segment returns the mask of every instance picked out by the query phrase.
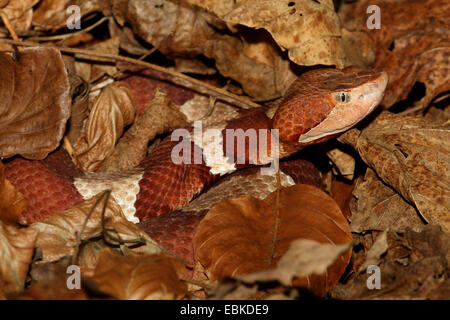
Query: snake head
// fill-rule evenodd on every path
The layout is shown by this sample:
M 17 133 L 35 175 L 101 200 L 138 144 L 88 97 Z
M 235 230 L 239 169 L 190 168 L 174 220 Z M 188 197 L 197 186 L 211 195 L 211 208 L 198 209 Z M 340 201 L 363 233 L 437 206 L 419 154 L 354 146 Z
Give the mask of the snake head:
M 273 119 L 273 128 L 279 130 L 279 137 L 281 141 L 292 142 L 299 144 L 310 144 L 331 138 L 349 129 L 368 115 L 382 101 L 388 80 L 387 72 L 382 71 L 368 70 L 353 66 L 341 70 L 335 69 L 318 69 L 307 72 L 300 76 L 290 87 L 284 97 Z

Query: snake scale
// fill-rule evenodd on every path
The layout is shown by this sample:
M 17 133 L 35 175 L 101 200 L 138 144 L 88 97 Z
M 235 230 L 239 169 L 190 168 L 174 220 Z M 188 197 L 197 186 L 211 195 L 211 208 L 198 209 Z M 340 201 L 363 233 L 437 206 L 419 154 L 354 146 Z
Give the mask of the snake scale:
M 244 110 L 236 117 L 220 121 L 216 127 L 223 132 L 221 149 L 225 155 L 230 143 L 225 138 L 225 129 L 278 129 L 278 142 L 279 158 L 284 158 L 297 152 L 308 145 L 321 142 L 336 136 L 352 127 L 370 113 L 381 102 L 388 81 L 386 72 L 377 70 L 368 70 L 357 67 L 348 67 L 341 70 L 326 68 L 317 69 L 306 72 L 297 78 L 275 108 Z M 246 150 L 252 146 L 246 141 L 245 164 L 237 164 L 235 158 L 224 168 L 212 168 L 204 145 L 200 146 L 195 143 L 195 139 L 191 140 L 192 158 L 200 155 L 201 163 L 186 163 L 176 164 L 171 157 L 173 148 L 178 144 L 168 136 L 154 149 L 148 155 L 139 167 L 142 171 L 125 181 L 124 193 L 112 194 L 117 198 L 124 198 L 119 203 L 127 214 L 129 220 L 137 222 L 152 236 L 165 247 L 187 258 L 192 254 L 191 244 L 192 234 L 206 210 L 192 211 L 182 209 L 192 200 L 229 174 L 235 175 L 255 170 L 249 167 L 250 153 Z M 61 147 L 42 161 L 32 161 L 17 157 L 6 162 L 5 177 L 22 193 L 30 204 L 21 215 L 20 222 L 25 225 L 42 220 L 54 213 L 69 209 L 95 193 L 87 191 L 88 185 L 85 181 L 84 173 L 77 169 Z M 319 184 L 315 167 L 306 161 L 298 160 L 290 163 L 282 164 L 281 168 L 293 177 L 296 183 Z M 255 164 L 264 164 L 271 161 L 257 158 Z M 261 142 L 259 138 L 257 148 L 260 148 Z

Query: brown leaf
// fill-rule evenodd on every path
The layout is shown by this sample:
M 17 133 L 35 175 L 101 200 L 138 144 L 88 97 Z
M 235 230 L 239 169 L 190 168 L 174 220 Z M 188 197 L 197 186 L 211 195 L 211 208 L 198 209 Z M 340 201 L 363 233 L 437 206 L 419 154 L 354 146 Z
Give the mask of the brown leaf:
M 342 141 L 351 144 L 358 152 L 365 163 L 370 166 L 385 183 L 391 186 L 409 202 L 415 205 L 422 217 L 428 222 L 441 225 L 446 232 L 450 232 L 450 218 L 448 214 L 450 206 L 450 126 L 439 125 L 419 117 L 403 117 L 384 112 L 357 137 L 357 131 L 350 131 L 341 137 Z
M 225 23 L 212 14 L 184 2 L 180 3 L 171 1 L 149 0 L 129 0 L 127 22 L 130 23 L 136 35 L 155 46 L 162 53 L 172 58 L 191 58 L 195 56 L 203 55 L 214 60 L 217 68 L 222 75 L 229 77 L 241 83 L 245 92 L 258 100 L 268 100 L 281 96 L 295 77 L 288 59 L 282 56 L 279 48 L 267 33 L 257 31 L 239 36 L 228 35 Z
M 10 0 L 4 8 L 2 9 L 7 16 L 11 23 L 11 24 L 15 30 L 29 30 L 31 26 L 32 19 L 33 13 L 33 6 L 37 4 L 40 0 Z
M 88 14 L 99 10 L 99 5 L 97 0 L 79 0 L 75 1 L 71 0 L 41 0 L 39 5 L 33 15 L 33 24 L 37 30 L 56 30 L 63 27 L 67 27 L 67 21 L 68 17 L 66 10 L 69 6 L 75 4 L 79 6 L 81 15 L 88 15 Z
M 350 283 L 345 285 L 339 284 L 330 292 L 334 299 L 442 299 L 448 299 L 448 287 L 450 283 L 448 277 L 450 257 L 450 237 L 437 225 L 427 225 L 419 232 L 415 232 L 408 228 L 403 234 L 389 231 L 378 236 L 377 240 L 374 245 L 374 250 L 370 249 L 367 263 L 361 269 L 357 277 Z M 367 285 L 368 277 L 374 274 L 366 273 L 366 267 L 372 264 L 378 265 L 381 273 L 381 288 L 377 290 L 368 290 Z
M 5 167 L 0 160 L 0 220 L 16 223 L 19 221 L 19 216 L 22 211 L 28 206 L 28 202 L 23 196 L 6 178 L 4 174 Z
M 100 252 L 99 261 L 92 279 L 97 285 L 100 290 L 111 295 L 119 299 L 142 300 L 179 299 L 186 295 L 187 291 L 185 283 L 181 282 L 179 278 L 184 270 L 184 265 L 170 257 L 162 254 L 144 255 L 132 255 L 122 256 L 109 249 Z
M 291 0 L 269 1 L 250 0 L 238 4 L 229 12 L 222 16 L 226 22 L 240 24 L 255 28 L 264 28 L 269 32 L 280 47 L 284 50 L 288 50 L 289 58 L 297 64 L 310 66 L 318 64 L 329 65 L 335 65 L 339 68 L 345 67 L 345 53 L 341 37 L 340 24 L 339 18 L 335 12 L 333 2 L 329 0 L 319 2 L 306 0 L 289 1 Z
M 124 171 L 135 168 L 146 157 L 149 141 L 153 140 L 158 134 L 162 134 L 186 125 L 186 117 L 180 111 L 178 107 L 172 103 L 167 95 L 163 90 L 158 88 L 155 92 L 154 98 L 141 115 L 137 119 L 133 125 L 127 131 L 117 144 L 110 156 L 107 157 L 99 169 L 99 171 L 106 172 Z
M 82 77 L 86 82 L 92 83 L 100 78 L 105 74 L 112 75 L 116 73 L 117 71 L 114 60 L 105 58 L 94 57 L 81 54 L 76 54 L 76 58 L 82 61 L 77 61 L 75 64 L 76 71 L 78 75 Z M 88 48 L 91 50 L 103 53 L 118 54 L 119 52 L 120 37 L 114 37 L 96 44 Z M 83 59 L 87 59 L 89 61 L 84 63 Z
M 151 239 L 147 235 L 147 234 L 134 224 L 127 220 L 112 196 L 102 198 L 103 193 L 98 195 L 75 206 L 63 212 L 55 214 L 43 221 L 32 224 L 29 228 L 40 231 L 35 245 L 41 249 L 43 254 L 42 261 L 55 261 L 66 255 L 73 256 L 77 247 L 77 241 L 84 224 L 86 223 L 81 237 L 81 241 L 85 242 L 91 239 L 96 238 L 101 236 L 105 241 L 111 245 L 127 244 L 128 245 L 145 245 L 135 249 L 140 252 L 157 253 L 161 251 L 160 247 Z M 104 229 L 102 225 L 102 213 L 105 205 L 104 220 Z
M 23 229 L 19 229 L 13 226 L 5 224 L 0 220 L 0 281 L 0 285 L 3 289 L 5 294 L 18 292 L 23 290 L 26 278 L 33 254 L 38 232 L 29 228 Z
M 54 262 L 33 262 L 30 272 L 31 282 L 27 290 L 18 296 L 13 298 L 19 299 L 60 300 L 85 300 L 88 298 L 86 293 L 83 288 L 74 290 L 69 289 L 67 285 L 67 281 L 71 273 L 67 273 L 67 269 L 71 263 L 71 257 L 66 256 L 59 260 Z M 85 276 L 84 271 L 81 271 L 82 276 Z
M 406 98 L 416 82 L 422 82 L 426 87 L 425 95 L 419 102 L 423 107 L 427 106 L 433 98 L 442 92 L 450 90 L 450 23 L 448 18 L 450 14 L 450 5 L 449 1 L 433 0 L 391 1 L 373 0 L 363 0 L 344 6 L 341 12 L 345 26 L 351 29 L 364 30 L 376 40 L 376 60 L 374 66 L 382 68 L 388 72 L 389 80 L 384 99 L 382 103 L 385 107 L 390 107 L 395 103 Z M 367 31 L 366 22 L 368 15 L 366 11 L 369 5 L 377 5 L 382 13 L 381 22 L 381 29 Z
M 294 277 L 302 278 L 314 274 L 320 275 L 325 273 L 332 263 L 342 255 L 348 253 L 351 243 L 339 245 L 320 243 L 316 241 L 305 239 L 298 239 L 293 241 L 287 251 L 279 260 L 275 269 L 270 269 L 243 275 L 236 277 L 241 281 L 253 283 L 259 281 L 268 281 L 277 280 L 286 286 L 290 286 Z
M 374 171 L 368 168 L 364 179 L 359 179 L 353 192 L 353 198 L 351 202 L 350 207 L 352 213 L 351 220 L 351 231 L 360 233 L 372 230 L 383 231 L 388 229 L 402 232 L 408 227 L 416 231 L 420 229 L 424 224 L 414 207 L 408 203 L 396 192 L 384 184 L 376 175 Z
M 193 242 L 196 265 L 195 272 L 200 279 L 203 273 L 211 280 L 220 279 L 227 276 L 234 276 L 258 271 L 274 267 L 280 258 L 286 251 L 293 240 L 300 238 L 314 240 L 320 243 L 330 243 L 334 245 L 345 244 L 352 240 L 350 229 L 337 204 L 327 195 L 322 191 L 314 187 L 306 185 L 298 185 L 287 188 L 280 190 L 279 211 L 277 216 L 276 191 L 263 200 L 258 200 L 254 198 L 241 198 L 222 201 L 211 209 L 198 226 Z M 322 295 L 335 284 L 343 272 L 350 258 L 350 252 L 346 253 L 327 270 L 326 276 L 301 278 L 297 281 L 298 285 L 306 287 L 318 295 Z
M 80 77 L 76 75 L 71 75 L 70 78 L 71 88 L 72 102 L 71 115 L 69 123 L 69 129 L 66 136 L 73 145 L 81 134 L 84 122 L 88 115 L 89 97 L 89 91 L 90 87 L 89 84 Z
M 84 131 L 80 136 L 74 146 L 74 159 L 78 167 L 85 171 L 96 172 L 101 166 L 103 161 L 112 153 L 116 143 L 122 134 L 125 126 L 133 122 L 136 110 L 134 99 L 129 87 L 127 84 L 120 82 L 116 82 L 104 88 L 96 99 L 88 118 Z
M 19 61 L 14 61 L 11 54 L 0 52 L 0 68 L 2 72 L 0 79 L 0 157 L 9 157 L 19 154 L 30 159 L 44 159 L 48 153 L 56 149 L 63 136 L 66 123 L 70 115 L 70 88 L 67 73 L 59 51 L 52 48 L 28 48 L 19 53 Z

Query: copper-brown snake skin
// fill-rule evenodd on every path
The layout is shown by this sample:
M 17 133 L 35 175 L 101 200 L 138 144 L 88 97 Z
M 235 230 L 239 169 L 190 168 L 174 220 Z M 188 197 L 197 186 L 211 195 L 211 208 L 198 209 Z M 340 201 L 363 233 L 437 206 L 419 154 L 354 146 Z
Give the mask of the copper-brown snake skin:
M 298 151 L 305 146 L 329 139 L 350 128 L 372 111 L 381 102 L 387 82 L 387 76 L 385 72 L 350 67 L 343 70 L 329 69 L 319 69 L 307 72 L 300 76 L 289 89 L 281 101 L 272 119 L 262 110 L 245 111 L 240 118 L 228 121 L 227 128 L 279 129 L 280 157 L 285 157 Z M 177 212 L 207 188 L 216 183 L 220 176 L 211 173 L 204 160 L 202 164 L 174 164 L 171 158 L 172 148 L 178 143 L 167 138 L 149 154 L 139 167 L 144 169 L 134 206 L 136 210 L 135 215 L 152 237 L 170 250 L 186 257 L 192 253 L 189 246 L 193 231 L 204 213 Z M 27 209 L 22 213 L 20 222 L 24 224 L 40 221 L 53 214 L 67 209 L 81 202 L 83 198 L 74 185 L 74 178 L 83 175 L 73 164 L 64 150 L 61 148 L 42 161 L 31 161 L 18 157 L 6 162 L 5 176 L 24 196 L 29 202 Z M 314 168 L 304 162 L 296 162 L 298 176 L 304 173 L 315 173 Z M 298 181 L 317 185 L 317 179 L 313 176 Z M 201 153 L 202 149 L 192 143 L 195 152 Z

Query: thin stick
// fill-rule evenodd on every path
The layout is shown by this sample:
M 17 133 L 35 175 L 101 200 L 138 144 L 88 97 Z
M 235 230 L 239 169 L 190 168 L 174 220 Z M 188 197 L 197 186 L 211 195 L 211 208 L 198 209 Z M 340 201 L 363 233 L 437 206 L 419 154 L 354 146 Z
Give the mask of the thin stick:
M 98 52 L 91 50 L 81 49 L 43 44 L 27 41 L 17 41 L 9 39 L 0 38 L 0 43 L 5 43 L 30 47 L 38 46 L 54 48 L 66 53 L 81 54 L 93 57 L 111 59 L 117 61 L 122 61 L 138 65 L 161 72 L 170 76 L 170 81 L 176 84 L 193 90 L 203 94 L 217 97 L 217 99 L 224 101 L 239 107 L 247 109 L 251 108 L 260 107 L 260 105 L 245 98 L 233 94 L 227 91 L 183 74 L 157 65 L 131 58 L 118 55 Z
M 277 237 L 279 229 L 280 211 L 280 199 L 281 185 L 280 170 L 279 165 L 275 163 L 276 175 L 277 182 L 276 199 L 275 203 L 276 207 L 275 218 L 274 224 L 275 224 L 274 228 L 272 242 L 274 243 L 272 244 L 271 257 L 272 259 L 275 258 L 276 252 L 276 247 Z
M 20 41 L 7 15 L 4 11 L 0 9 L 0 16 L 1 16 L 6 28 L 11 35 L 11 36 L 14 40 L 15 41 Z M 17 49 L 17 51 L 21 51 L 21 47 L 14 45 Z
M 88 32 L 101 24 L 105 21 L 109 19 L 108 17 L 103 17 L 98 21 L 90 26 L 84 29 L 71 33 L 64 34 L 51 36 L 37 36 L 29 38 L 26 40 L 33 41 L 47 41 L 60 40 L 64 40 L 71 37 Z
M 155 47 L 146 52 L 145 54 L 138 58 L 140 59 L 137 59 L 141 61 L 143 60 L 155 52 L 158 49 Z M 130 69 L 130 67 L 125 67 L 120 69 L 110 77 L 115 78 L 124 72 Z

